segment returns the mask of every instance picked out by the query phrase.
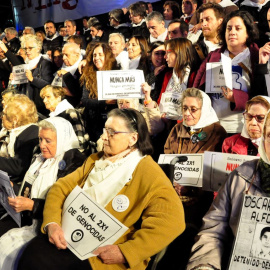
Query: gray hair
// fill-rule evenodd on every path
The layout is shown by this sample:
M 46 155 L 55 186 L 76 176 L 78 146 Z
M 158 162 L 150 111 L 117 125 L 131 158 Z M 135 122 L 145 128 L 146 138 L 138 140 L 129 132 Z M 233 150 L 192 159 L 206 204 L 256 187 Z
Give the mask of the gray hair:
M 17 30 L 13 27 L 9 27 L 5 29 L 4 32 L 7 33 L 11 33 L 9 34 L 13 35 L 17 36 L 18 34 Z
M 125 38 L 123 34 L 121 33 L 113 33 L 109 35 L 109 40 L 108 40 L 109 42 L 111 38 L 117 36 L 121 39 L 121 42 L 124 46 L 125 44 Z
M 159 23 L 160 23 L 164 22 L 164 18 L 162 14 L 161 13 L 157 11 L 153 11 L 153 12 L 148 15 L 147 14 L 146 21 L 146 22 L 150 22 L 148 21 L 154 20 L 158 22 Z
M 87 22 L 89 28 L 94 24 L 99 23 L 99 20 L 95 17 L 90 17 L 88 21 Z
M 25 43 L 30 41 L 34 42 L 37 47 L 39 48 L 39 52 L 41 52 L 42 48 L 43 41 L 42 43 L 42 41 L 38 39 L 36 35 L 28 34 L 30 35 L 24 35 L 20 37 L 21 45 L 22 49 L 23 48 L 25 47 Z
M 72 49 L 72 52 L 75 54 L 79 54 L 80 56 L 81 52 L 80 47 L 78 44 L 74 43 L 65 43 L 65 44 L 62 49 L 62 51 L 67 47 Z
M 202 94 L 199 89 L 195 88 L 187 88 L 186 90 L 182 92 L 181 107 L 183 104 L 183 102 L 186 97 L 191 97 L 198 98 L 200 101 L 202 105 L 203 103 L 203 98 Z
M 47 120 L 43 120 L 38 123 L 39 129 L 40 130 L 45 129 L 49 129 L 56 133 L 57 135 L 57 131 L 54 125 L 48 121 Z
M 71 22 L 71 23 L 73 27 L 76 26 L 76 22 L 73 20 L 68 19 L 64 21 L 64 25 L 66 22 Z
M 30 27 L 31 26 L 27 26 L 23 29 L 26 30 L 24 29 L 29 29 L 30 30 L 30 34 L 35 35 L 35 31 L 34 28 Z

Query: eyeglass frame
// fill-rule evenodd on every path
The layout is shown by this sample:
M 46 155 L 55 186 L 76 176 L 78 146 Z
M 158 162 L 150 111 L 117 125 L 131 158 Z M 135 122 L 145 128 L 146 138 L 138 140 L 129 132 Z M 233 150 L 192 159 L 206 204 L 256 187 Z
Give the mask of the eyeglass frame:
M 245 120 L 252 121 L 254 117 L 257 123 L 264 123 L 265 117 L 267 115 L 264 115 L 264 118 L 260 121 L 258 121 L 257 117 L 259 116 L 263 116 L 261 115 L 256 115 L 254 116 L 247 112 L 244 112 L 243 115 Z M 246 117 L 245 117 L 247 114 L 251 116 L 251 119 L 246 119 Z
M 23 48 L 23 47 L 21 48 L 25 51 L 31 51 L 35 48 L 36 48 L 38 47 L 33 47 Z
M 183 105 L 182 107 L 182 110 L 185 111 L 187 111 L 188 110 L 190 114 L 194 113 L 193 114 L 197 112 L 197 111 L 202 109 L 203 108 L 198 108 L 193 106 L 193 108 L 189 108 L 187 105 L 185 110 Z M 194 111 L 192 111 L 192 109 L 197 109 Z
M 108 137 L 112 137 L 117 134 L 126 133 L 135 133 L 133 132 L 118 131 L 114 131 L 114 130 L 110 128 L 105 128 L 104 126 L 103 130 L 103 134 L 105 134 L 105 131 Z

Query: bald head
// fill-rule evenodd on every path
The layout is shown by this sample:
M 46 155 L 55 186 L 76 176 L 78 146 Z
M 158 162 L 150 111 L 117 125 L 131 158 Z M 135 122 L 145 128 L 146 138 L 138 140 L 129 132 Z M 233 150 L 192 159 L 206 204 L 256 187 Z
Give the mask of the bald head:
M 80 49 L 79 45 L 75 43 L 66 43 L 63 48 L 62 51 L 63 56 L 63 60 L 66 66 L 72 66 L 79 60 L 81 52 Z

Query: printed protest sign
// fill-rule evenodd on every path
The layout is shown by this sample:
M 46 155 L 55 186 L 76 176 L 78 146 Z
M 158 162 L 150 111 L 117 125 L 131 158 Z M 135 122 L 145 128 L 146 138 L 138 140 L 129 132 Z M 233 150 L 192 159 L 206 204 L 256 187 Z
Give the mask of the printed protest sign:
M 9 204 L 8 201 L 8 197 L 15 198 L 16 196 L 14 192 L 12 185 L 11 187 L 10 179 L 7 173 L 3 171 L 0 170 L 0 202 L 7 212 L 13 219 L 18 225 L 20 228 L 21 226 L 21 214 L 16 212 Z
M 164 92 L 161 97 L 159 108 L 161 113 L 166 113 L 166 118 L 174 120 L 178 120 L 182 119 L 182 113 L 180 104 L 181 104 L 182 93 L 176 92 Z
M 244 162 L 250 160 L 257 159 L 260 157 L 245 155 L 240 155 L 214 152 L 204 151 L 203 178 L 203 189 L 210 191 L 217 191 L 227 179 L 230 173 Z
M 25 64 L 21 65 L 13 66 L 12 70 L 13 76 L 13 80 L 10 82 L 13 84 L 23 84 L 28 82 L 28 80 L 25 74 L 26 70 L 29 70 L 29 66 L 28 64 Z
M 255 270 L 270 269 L 270 206 L 270 198 L 251 195 L 245 195 L 244 198 L 238 228 L 228 270 Z
M 185 186 L 189 186 L 202 187 L 203 165 L 203 154 L 169 154 L 162 154 L 159 158 L 158 163 L 161 164 L 170 164 L 171 161 L 177 156 L 182 157 L 180 156 L 185 156 L 187 157 L 187 161 L 181 162 L 177 162 L 174 167 L 174 178 L 173 180 L 177 182 L 179 184 Z
M 223 67 L 221 62 L 216 62 L 212 63 L 207 63 L 206 66 L 206 83 L 205 92 L 208 93 L 222 93 L 221 87 L 224 86 L 225 86 L 225 80 L 223 71 Z
M 52 83 L 50 84 L 53 86 L 62 87 L 63 85 L 63 77 L 58 75 L 59 74 L 56 74 Z
M 91 253 L 98 247 L 112 244 L 121 237 L 128 228 L 111 215 L 106 209 L 91 199 L 89 195 L 77 186 L 70 194 L 67 198 L 64 204 L 62 222 L 62 229 L 63 229 L 65 238 L 68 244 L 68 247 L 79 259 L 84 260 L 95 255 Z
M 141 83 L 145 82 L 144 75 L 142 70 L 115 70 L 113 71 L 97 71 L 97 76 L 98 98 L 100 100 L 120 99 L 125 98 L 145 98 L 141 88 Z
M 206 64 L 206 85 L 205 89 L 206 93 L 222 93 L 221 87 L 223 86 L 227 86 L 228 88 L 232 89 L 232 78 L 231 59 L 223 54 L 221 54 L 221 62 L 217 62 L 209 63 Z

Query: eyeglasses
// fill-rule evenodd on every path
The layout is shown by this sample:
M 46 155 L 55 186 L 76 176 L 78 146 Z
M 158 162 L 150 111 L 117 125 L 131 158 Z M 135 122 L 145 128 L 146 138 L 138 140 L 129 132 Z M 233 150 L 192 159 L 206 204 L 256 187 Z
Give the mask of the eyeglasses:
M 110 128 L 103 128 L 103 134 L 108 134 L 106 135 L 112 137 L 116 134 L 125 133 L 134 133 L 132 132 L 118 131 L 116 131 Z
M 37 47 L 26 47 L 21 49 L 25 50 L 23 51 L 31 51 L 35 48 Z
M 166 54 L 173 53 L 174 51 L 170 49 L 168 49 L 167 51 L 166 49 Z
M 252 121 L 253 118 L 255 118 L 255 120 L 259 123 L 263 123 L 265 118 L 265 115 L 252 115 L 246 112 L 243 113 L 245 120 Z
M 190 111 L 188 112 L 192 113 L 190 114 L 195 113 L 199 110 L 201 110 L 201 108 L 194 107 L 190 107 L 190 108 L 186 106 L 183 106 L 182 109 L 184 112 L 188 110 Z

